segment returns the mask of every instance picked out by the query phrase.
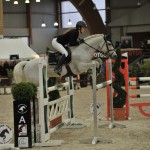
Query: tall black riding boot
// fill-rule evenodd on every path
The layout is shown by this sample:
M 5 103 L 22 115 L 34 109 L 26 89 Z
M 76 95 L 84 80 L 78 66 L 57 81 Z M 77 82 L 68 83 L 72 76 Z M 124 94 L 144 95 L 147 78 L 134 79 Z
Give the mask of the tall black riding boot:
M 58 63 L 54 70 L 55 72 L 56 73 L 60 75 L 62 71 L 62 66 L 66 58 L 65 54 L 63 54 L 58 62 Z

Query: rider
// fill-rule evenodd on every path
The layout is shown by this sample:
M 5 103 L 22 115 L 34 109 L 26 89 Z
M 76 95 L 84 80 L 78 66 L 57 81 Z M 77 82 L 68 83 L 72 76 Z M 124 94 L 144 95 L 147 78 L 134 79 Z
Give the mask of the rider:
M 76 24 L 76 28 L 75 29 L 71 29 L 67 32 L 61 35 L 54 37 L 52 41 L 52 45 L 56 50 L 62 54 L 62 55 L 59 61 L 58 62 L 58 63 L 54 70 L 56 73 L 60 75 L 62 70 L 62 66 L 64 62 L 68 55 L 68 53 L 66 49 L 65 48 L 66 45 L 72 46 L 76 46 L 84 42 L 83 38 L 78 40 L 79 34 L 80 32 L 81 34 L 85 32 L 85 28 L 87 27 L 85 23 L 86 22 L 80 21 L 79 20 Z

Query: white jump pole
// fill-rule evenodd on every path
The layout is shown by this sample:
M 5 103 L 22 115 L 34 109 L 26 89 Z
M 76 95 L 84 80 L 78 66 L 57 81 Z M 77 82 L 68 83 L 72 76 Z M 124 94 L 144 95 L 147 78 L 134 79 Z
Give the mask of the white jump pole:
M 48 87 L 48 92 L 52 91 L 57 90 L 60 85 L 58 85 L 58 87 L 55 85 L 56 86 Z M 69 86 L 69 82 L 65 82 L 67 83 L 62 83 L 61 85 L 62 87 L 66 87 Z
M 73 78 L 74 77 L 70 76 L 67 78 L 67 83 L 68 81 L 69 85 L 67 89 L 67 94 L 70 95 L 70 108 L 71 110 L 69 114 L 68 112 L 68 118 L 74 118 L 74 106 L 73 108 L 74 104 L 74 91 Z
M 113 100 L 112 87 L 113 89 L 112 84 L 108 85 L 110 86 L 110 90 L 108 91 L 110 91 L 109 96 L 110 94 L 110 123 L 108 127 L 111 128 L 115 127 L 117 125 L 114 125 L 114 121 L 113 110 Z M 111 59 L 108 59 L 109 69 L 109 79 L 113 80 L 112 79 L 112 63 Z
M 93 138 L 90 139 L 80 140 L 80 143 L 89 144 L 89 142 L 92 144 L 96 144 L 98 142 L 112 143 L 114 141 L 112 140 L 107 138 L 103 138 L 99 136 L 98 137 L 98 133 L 97 128 L 98 130 L 97 123 L 97 97 L 96 93 L 97 87 L 103 87 L 103 85 L 100 85 L 96 86 L 96 66 L 95 62 L 93 62 L 92 69 L 93 86 L 93 109 L 94 107 L 93 112 L 94 112 L 93 129 L 94 135 L 93 133 Z M 105 84 L 107 84 L 106 82 Z

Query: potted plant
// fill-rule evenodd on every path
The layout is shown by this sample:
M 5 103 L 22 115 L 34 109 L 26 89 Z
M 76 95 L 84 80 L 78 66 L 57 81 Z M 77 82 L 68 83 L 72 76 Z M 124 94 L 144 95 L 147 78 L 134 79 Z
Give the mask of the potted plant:
M 16 84 L 12 86 L 12 95 L 14 100 L 13 104 L 14 110 L 14 139 L 15 147 L 22 147 L 20 148 L 32 147 L 32 138 L 31 121 L 32 121 L 31 116 L 31 106 L 32 100 L 36 97 L 35 95 L 36 89 L 32 83 L 22 82 L 17 84 Z M 21 143 L 22 139 L 26 139 L 26 143 Z M 33 107 L 33 104 L 32 105 Z
M 112 70 L 114 74 L 115 78 L 113 84 L 114 94 L 113 101 L 114 115 L 114 119 L 116 120 L 124 120 L 125 118 L 125 110 L 124 106 L 126 102 L 126 97 L 127 93 L 126 92 L 122 87 L 124 83 L 124 77 L 122 73 L 120 72 L 121 62 L 121 52 L 120 48 L 118 48 L 116 49 L 117 57 L 112 68 Z M 117 119 L 117 116 L 115 115 L 121 115 L 121 114 L 123 110 L 123 116 L 121 116 Z M 121 118 L 122 117 L 124 118 Z
M 29 101 L 33 99 L 34 95 L 34 90 L 31 84 L 32 83 L 22 82 L 17 84 L 16 84 L 12 86 L 12 92 L 13 98 L 14 100 Z

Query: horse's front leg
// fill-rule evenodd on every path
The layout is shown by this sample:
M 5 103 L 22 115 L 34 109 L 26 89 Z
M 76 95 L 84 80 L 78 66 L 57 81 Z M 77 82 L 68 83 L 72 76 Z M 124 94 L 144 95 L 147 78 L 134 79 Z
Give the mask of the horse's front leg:
M 98 58 L 98 59 L 93 60 L 92 62 L 95 62 L 96 66 L 96 68 L 100 68 L 100 67 L 102 64 L 102 60 Z
M 96 68 L 99 68 L 102 64 L 102 60 L 99 58 L 92 60 L 95 61 L 96 65 Z

